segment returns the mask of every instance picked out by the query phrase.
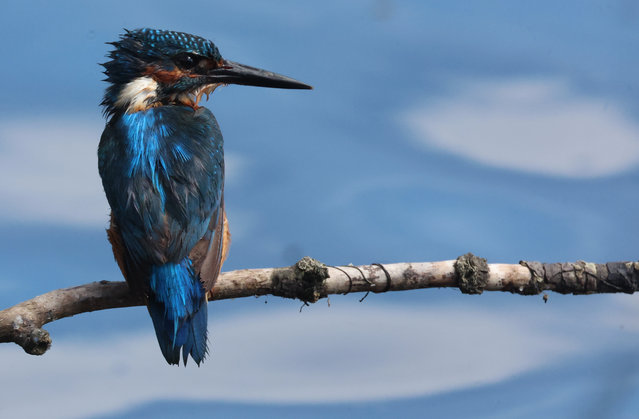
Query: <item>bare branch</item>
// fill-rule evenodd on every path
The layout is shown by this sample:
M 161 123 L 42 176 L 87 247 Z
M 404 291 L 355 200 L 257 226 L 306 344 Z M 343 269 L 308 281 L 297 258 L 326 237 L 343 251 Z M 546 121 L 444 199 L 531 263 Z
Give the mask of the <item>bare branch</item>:
M 441 287 L 456 287 L 464 293 L 479 294 L 485 291 L 504 291 L 525 295 L 538 294 L 545 290 L 566 294 L 633 293 L 639 290 L 639 262 L 616 262 L 601 264 L 583 262 L 546 264 L 522 261 L 518 264 L 487 264 L 485 260 L 469 253 L 454 260 L 438 262 L 375 264 L 359 266 L 327 266 L 306 256 L 291 267 L 242 270 L 222 273 L 209 294 L 209 301 L 271 294 L 282 297 L 299 299 L 306 303 L 312 303 L 331 294 L 345 294 L 353 292 L 381 292 Z M 40 355 L 46 352 L 52 343 L 48 332 L 41 328 L 44 324 L 80 313 L 113 308 L 144 305 L 144 297 L 131 294 L 125 282 L 102 281 L 75 287 L 52 291 L 16 305 L 0 312 L 0 342 L 15 342 L 29 354 Z

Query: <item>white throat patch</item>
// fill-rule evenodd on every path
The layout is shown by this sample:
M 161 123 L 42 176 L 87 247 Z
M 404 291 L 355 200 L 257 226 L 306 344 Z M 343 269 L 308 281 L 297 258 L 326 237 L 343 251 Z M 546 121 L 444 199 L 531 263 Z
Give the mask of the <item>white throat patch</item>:
M 126 107 L 128 113 L 133 113 L 147 109 L 156 97 L 156 90 L 158 86 L 157 82 L 152 77 L 144 76 L 127 83 L 121 91 L 115 103 L 116 107 Z

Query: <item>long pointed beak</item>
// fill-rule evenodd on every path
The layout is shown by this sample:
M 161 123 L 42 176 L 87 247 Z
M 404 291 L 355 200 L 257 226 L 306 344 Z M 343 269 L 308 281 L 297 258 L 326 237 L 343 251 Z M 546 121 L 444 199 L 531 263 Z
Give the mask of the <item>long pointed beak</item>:
M 291 78 L 265 70 L 252 67 L 227 60 L 223 60 L 223 65 L 208 72 L 207 77 L 212 83 L 219 83 L 245 85 L 276 88 L 291 89 L 312 89 L 312 86 L 303 83 Z

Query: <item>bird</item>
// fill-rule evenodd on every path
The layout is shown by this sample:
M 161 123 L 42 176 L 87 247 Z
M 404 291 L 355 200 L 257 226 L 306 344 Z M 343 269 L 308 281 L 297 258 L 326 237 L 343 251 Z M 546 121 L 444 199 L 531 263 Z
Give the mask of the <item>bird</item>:
M 98 168 L 111 213 L 107 234 L 116 261 L 131 291 L 142 296 L 147 306 L 162 354 L 170 365 L 180 365 L 180 354 L 185 367 L 190 356 L 199 367 L 208 353 L 207 332 L 207 294 L 214 285 L 227 254 L 230 238 L 224 203 L 224 161 L 223 138 L 217 120 L 209 109 L 200 105 L 200 101 L 220 86 L 231 84 L 290 89 L 313 89 L 309 85 L 279 74 L 224 59 L 214 43 L 202 37 L 176 31 L 142 28 L 124 31 L 107 54 L 108 61 L 102 64 L 108 85 L 101 103 L 107 121 L 98 146 Z

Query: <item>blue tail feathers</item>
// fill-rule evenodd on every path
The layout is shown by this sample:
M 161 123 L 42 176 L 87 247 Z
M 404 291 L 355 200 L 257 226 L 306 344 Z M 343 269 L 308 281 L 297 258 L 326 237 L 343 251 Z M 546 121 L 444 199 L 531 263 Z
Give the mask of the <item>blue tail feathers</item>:
M 148 309 L 154 325 L 158 341 L 163 354 L 169 364 L 179 364 L 181 350 L 185 366 L 189 354 L 198 365 L 206 357 L 207 349 L 207 306 L 206 293 L 200 281 L 197 277 L 193 269 L 191 260 L 187 258 L 179 263 L 169 263 L 164 265 L 152 267 L 150 278 L 150 292 L 148 304 Z

